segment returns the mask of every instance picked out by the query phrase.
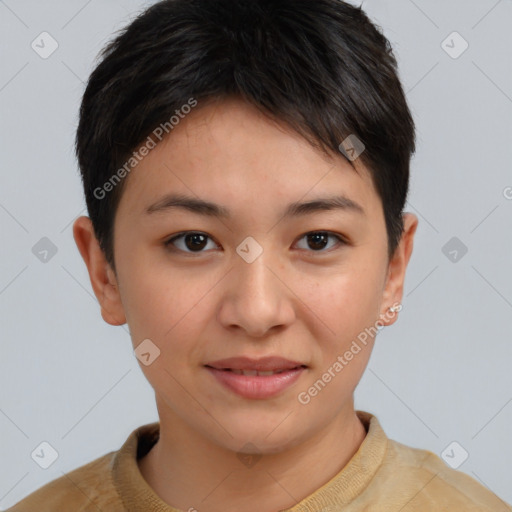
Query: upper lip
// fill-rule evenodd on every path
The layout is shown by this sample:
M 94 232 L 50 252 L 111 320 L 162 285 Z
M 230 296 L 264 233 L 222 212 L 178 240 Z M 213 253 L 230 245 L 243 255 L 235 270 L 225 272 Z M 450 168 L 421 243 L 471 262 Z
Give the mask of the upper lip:
M 307 367 L 303 363 L 296 361 L 290 360 L 277 356 L 265 357 L 258 359 L 254 359 L 243 356 L 241 357 L 234 357 L 215 361 L 206 364 L 205 366 L 217 369 L 253 370 L 262 371 L 288 370 L 298 367 Z

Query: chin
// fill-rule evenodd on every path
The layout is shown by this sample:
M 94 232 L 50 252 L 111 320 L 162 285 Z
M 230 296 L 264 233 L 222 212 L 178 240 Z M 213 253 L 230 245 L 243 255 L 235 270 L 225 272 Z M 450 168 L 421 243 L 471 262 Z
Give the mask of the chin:
M 287 450 L 300 443 L 302 439 L 306 436 L 305 432 L 296 430 L 296 423 L 292 422 L 288 423 L 283 421 L 287 414 L 279 414 L 279 419 L 269 418 L 269 421 L 261 421 L 261 414 L 256 418 L 246 418 L 240 422 L 224 422 L 223 425 L 226 429 L 233 437 L 228 437 L 223 439 L 223 444 L 229 449 L 238 453 L 252 453 L 257 452 L 261 454 L 276 454 Z

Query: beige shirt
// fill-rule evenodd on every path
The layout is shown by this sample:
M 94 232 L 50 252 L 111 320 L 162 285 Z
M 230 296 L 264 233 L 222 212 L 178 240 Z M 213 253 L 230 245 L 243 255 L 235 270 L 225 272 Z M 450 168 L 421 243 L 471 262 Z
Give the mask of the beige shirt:
M 364 411 L 356 411 L 365 426 L 367 434 L 359 449 L 341 471 L 312 494 L 290 508 L 285 512 L 392 512 L 478 512 L 512 512 L 512 508 L 472 477 L 448 467 L 439 456 L 429 451 L 406 446 L 387 437 L 376 417 Z M 109 453 L 45 485 L 8 510 L 8 512 L 107 512 L 181 512 L 162 501 L 145 481 L 138 467 L 137 459 L 146 454 L 159 438 L 159 422 L 142 426 L 133 431 L 120 449 Z M 201 503 L 191 505 L 201 512 Z

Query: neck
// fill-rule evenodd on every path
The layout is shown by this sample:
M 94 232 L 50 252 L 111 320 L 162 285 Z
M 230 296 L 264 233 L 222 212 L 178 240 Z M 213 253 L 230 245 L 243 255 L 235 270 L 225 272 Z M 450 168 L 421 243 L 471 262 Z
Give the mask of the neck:
M 170 506 L 186 511 L 197 509 L 203 512 L 223 512 L 227 509 L 239 512 L 253 512 L 257 503 L 258 510 L 271 511 L 289 508 L 314 492 L 341 471 L 358 449 L 367 434 L 365 428 L 357 416 L 352 402 L 326 426 L 305 441 L 283 452 L 264 455 L 260 458 L 244 458 L 244 465 L 237 454 L 218 445 L 194 432 L 177 417 L 168 412 L 160 415 L 160 438 L 147 455 L 137 462 L 144 478 L 160 498 Z

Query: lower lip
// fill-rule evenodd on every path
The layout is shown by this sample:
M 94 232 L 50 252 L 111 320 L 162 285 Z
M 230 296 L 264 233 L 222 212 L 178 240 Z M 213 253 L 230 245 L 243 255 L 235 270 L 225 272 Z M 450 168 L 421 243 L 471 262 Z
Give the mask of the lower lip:
M 234 372 L 205 367 L 219 382 L 232 391 L 245 398 L 254 399 L 266 399 L 277 395 L 297 381 L 300 376 L 305 369 L 302 367 L 267 376 L 249 376 L 233 373 Z

